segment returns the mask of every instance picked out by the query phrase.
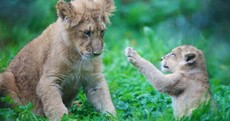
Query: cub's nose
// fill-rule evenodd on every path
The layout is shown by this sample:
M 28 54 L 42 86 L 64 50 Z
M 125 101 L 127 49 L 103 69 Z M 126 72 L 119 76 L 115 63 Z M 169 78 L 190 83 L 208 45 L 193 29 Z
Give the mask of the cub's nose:
M 166 57 L 163 57 L 165 56 L 161 57 L 161 61 Z

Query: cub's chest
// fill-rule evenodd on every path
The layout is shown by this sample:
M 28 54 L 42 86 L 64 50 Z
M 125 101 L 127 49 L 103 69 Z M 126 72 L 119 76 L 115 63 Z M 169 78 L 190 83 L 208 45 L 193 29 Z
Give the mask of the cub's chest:
M 73 91 L 77 90 L 80 86 L 80 73 L 71 73 L 69 74 L 64 76 L 64 77 L 61 84 L 60 83 L 60 87 L 62 88 L 62 91 L 66 92 Z
M 94 67 L 92 63 L 90 62 L 83 62 L 85 63 L 74 65 L 73 65 L 69 67 L 70 71 L 66 73 L 60 86 L 63 88 L 66 87 L 66 88 L 75 90 L 75 89 L 79 88 L 80 84 L 81 86 L 81 81 L 79 80 L 83 80 L 87 75 L 84 73 L 91 73 L 89 72 L 93 71 Z
M 93 62 L 89 61 L 83 61 L 79 64 L 77 64 L 70 67 L 73 71 L 81 73 L 88 72 L 90 72 L 94 70 L 94 66 Z

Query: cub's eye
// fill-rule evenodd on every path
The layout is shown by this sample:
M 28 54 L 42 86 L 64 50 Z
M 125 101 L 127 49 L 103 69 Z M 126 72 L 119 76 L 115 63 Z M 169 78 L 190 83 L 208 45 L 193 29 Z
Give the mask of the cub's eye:
M 176 56 L 176 54 L 175 53 L 171 53 L 171 56 Z
M 91 35 L 91 31 L 87 30 L 85 30 L 84 33 L 85 36 L 90 37 Z
M 103 38 L 105 32 L 105 28 L 103 31 L 102 29 L 100 34 Z

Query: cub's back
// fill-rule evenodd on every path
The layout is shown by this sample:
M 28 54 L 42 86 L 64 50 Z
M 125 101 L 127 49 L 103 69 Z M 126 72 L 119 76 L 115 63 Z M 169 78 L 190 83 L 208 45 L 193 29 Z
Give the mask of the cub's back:
M 12 72 L 15 78 L 15 82 L 18 87 L 19 91 L 20 97 L 22 100 L 22 102 L 27 102 L 27 100 L 32 100 L 36 101 L 36 87 L 40 78 L 44 64 L 49 54 L 51 43 L 51 41 L 47 35 L 47 30 L 45 30 L 41 35 L 30 42 L 23 48 L 20 51 L 11 62 L 6 71 L 8 72 Z

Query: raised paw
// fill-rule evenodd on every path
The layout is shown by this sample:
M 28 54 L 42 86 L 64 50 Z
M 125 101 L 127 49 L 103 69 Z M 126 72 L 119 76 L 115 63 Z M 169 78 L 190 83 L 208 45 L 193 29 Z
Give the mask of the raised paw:
M 140 57 L 136 51 L 132 48 L 131 47 L 127 47 L 125 51 L 127 52 L 125 52 L 127 57 L 128 57 L 129 62 L 130 62 L 135 65 L 138 61 L 138 60 Z

